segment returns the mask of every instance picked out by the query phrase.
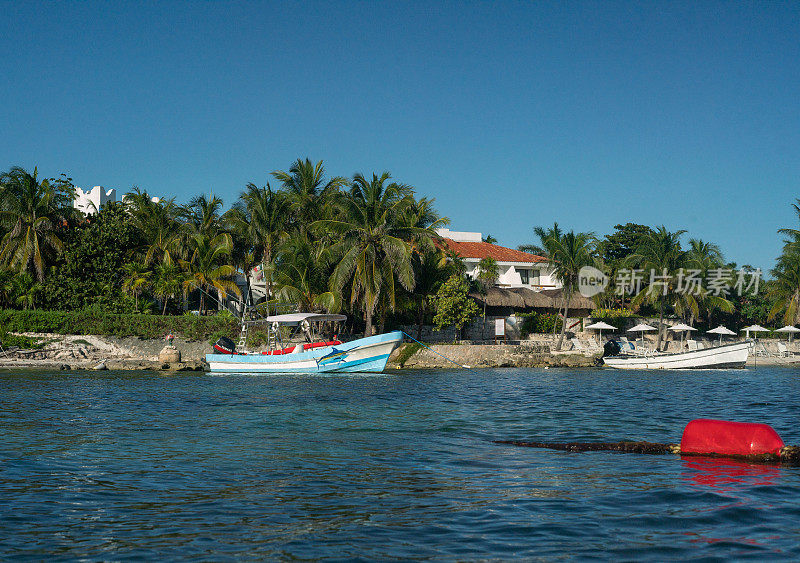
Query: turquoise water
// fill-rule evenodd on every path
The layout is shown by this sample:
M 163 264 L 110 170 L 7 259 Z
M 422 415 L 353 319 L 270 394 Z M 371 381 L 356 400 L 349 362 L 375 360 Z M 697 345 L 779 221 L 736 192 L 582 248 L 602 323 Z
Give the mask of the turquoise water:
M 497 445 L 494 439 L 679 441 L 683 426 L 694 417 L 708 417 L 771 423 L 788 444 L 800 444 L 800 371 L 760 368 L 739 371 L 625 372 L 606 370 L 506 370 L 397 372 L 368 376 L 229 376 L 104 373 L 0 373 L 0 559 L 96 560 L 125 559 L 444 559 L 583 558 L 656 560 L 706 558 L 800 559 L 800 470 L 719 460 L 597 452 L 580 454 Z

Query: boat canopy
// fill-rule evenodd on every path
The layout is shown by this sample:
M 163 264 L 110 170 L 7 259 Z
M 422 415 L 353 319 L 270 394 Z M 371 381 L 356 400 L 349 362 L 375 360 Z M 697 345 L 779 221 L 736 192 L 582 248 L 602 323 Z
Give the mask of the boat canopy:
M 336 314 L 301 313 L 291 313 L 289 314 L 285 314 L 269 316 L 265 319 L 268 322 L 275 322 L 282 325 L 293 326 L 298 325 L 304 321 L 310 322 L 340 321 L 344 321 L 347 319 L 346 315 Z

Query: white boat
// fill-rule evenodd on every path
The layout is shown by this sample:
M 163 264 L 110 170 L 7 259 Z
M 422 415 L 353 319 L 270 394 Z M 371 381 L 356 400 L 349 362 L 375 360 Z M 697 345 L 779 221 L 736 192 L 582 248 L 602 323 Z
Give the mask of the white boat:
M 251 351 L 238 351 L 231 341 L 222 338 L 214 347 L 218 353 L 207 354 L 205 358 L 211 372 L 245 373 L 294 373 L 383 372 L 392 351 L 399 346 L 403 338 L 399 331 L 358 339 L 344 343 L 335 339 L 331 341 L 314 341 L 314 324 L 329 321 L 343 321 L 347 318 L 343 315 L 304 313 L 268 316 L 264 321 L 268 323 L 269 345 L 267 350 L 261 352 Z M 286 332 L 296 336 L 303 334 L 308 342 L 284 346 L 281 341 Z M 246 327 L 245 323 L 241 343 L 246 343 Z M 289 331 L 281 330 L 288 326 Z
M 692 369 L 715 368 L 745 368 L 752 342 L 740 342 L 731 344 L 725 344 L 708 348 L 674 353 L 663 353 L 648 351 L 640 354 L 636 353 L 604 357 L 603 362 L 608 366 L 619 369 Z

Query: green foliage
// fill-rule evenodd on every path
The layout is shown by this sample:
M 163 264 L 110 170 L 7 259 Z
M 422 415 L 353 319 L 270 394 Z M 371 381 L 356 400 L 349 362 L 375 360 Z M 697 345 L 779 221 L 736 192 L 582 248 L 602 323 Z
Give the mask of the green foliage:
M 226 335 L 238 333 L 239 324 L 235 318 L 224 316 L 201 316 L 195 315 L 167 316 L 140 314 L 114 314 L 105 312 L 96 308 L 76 311 L 28 311 L 0 310 L 0 326 L 10 332 L 36 332 L 62 334 L 86 334 L 124 337 L 133 336 L 150 339 L 161 338 L 170 333 L 182 336 L 190 340 L 206 340 L 213 334 L 219 331 L 227 331 Z
M 653 230 L 648 226 L 632 223 L 627 223 L 624 225 L 619 224 L 614 226 L 614 232 L 605 236 L 598 244 L 598 250 L 601 257 L 605 262 L 615 267 L 628 257 L 636 252 L 645 236 L 652 234 Z
M 633 311 L 627 308 L 599 308 L 592 311 L 591 315 L 592 319 L 598 320 L 621 319 L 636 318 L 637 316 Z
M 561 330 L 564 321 L 555 313 L 543 313 L 533 312 L 529 313 L 516 314 L 523 320 L 520 324 L 520 332 L 522 339 L 526 338 L 530 334 L 543 334 Z
M 402 345 L 395 360 L 397 364 L 403 367 L 405 363 L 415 354 L 422 348 L 422 345 L 418 343 L 407 343 Z
M 435 307 L 436 313 L 434 317 L 435 331 L 448 326 L 454 326 L 459 330 L 473 319 L 479 311 L 478 305 L 468 296 L 469 282 L 461 276 L 453 275 L 441 287 L 435 297 Z
M 31 174 L 19 167 L 13 167 L 7 172 L 0 174 L 0 231 L 3 235 L 0 245 L 0 262 L 10 267 L 16 272 L 34 274 L 39 281 L 44 280 L 47 269 L 62 250 L 61 226 L 69 218 L 74 216 L 76 212 L 72 207 L 73 186 L 69 178 L 39 180 L 37 169 Z
M 50 309 L 80 310 L 93 305 L 105 311 L 119 313 L 133 313 L 136 309 L 135 296 L 123 294 L 122 287 L 127 276 L 125 266 L 130 260 L 132 250 L 142 245 L 140 234 L 130 221 L 121 203 L 107 203 L 98 214 L 90 216 L 85 223 L 78 225 L 71 232 L 55 274 L 47 277 L 42 294 L 43 305 Z
M 27 337 L 27 336 L 12 334 L 4 331 L 0 333 L 0 344 L 4 348 L 18 347 L 24 349 L 38 349 L 43 347 L 45 343 L 36 338 Z

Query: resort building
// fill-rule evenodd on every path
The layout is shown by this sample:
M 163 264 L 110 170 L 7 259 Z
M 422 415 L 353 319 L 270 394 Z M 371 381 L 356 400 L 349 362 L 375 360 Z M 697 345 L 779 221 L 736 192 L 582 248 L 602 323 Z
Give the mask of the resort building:
M 442 228 L 435 231 L 443 238 L 446 246 L 463 260 L 467 268 L 467 275 L 474 279 L 478 277 L 478 263 L 485 258 L 493 258 L 497 263 L 499 275 L 495 285 L 501 288 L 526 288 L 536 291 L 544 289 L 557 289 L 562 286 L 554 276 L 552 267 L 545 257 L 489 243 L 483 241 L 481 232 L 458 232 Z
M 554 275 L 553 267 L 545 257 L 485 242 L 480 232 L 459 232 L 446 229 L 437 229 L 437 234 L 442 237 L 446 247 L 460 257 L 465 263 L 469 277 L 476 279 L 478 274 L 478 263 L 485 258 L 493 258 L 497 263 L 499 275 L 494 286 L 480 292 L 473 292 L 469 295 L 481 305 L 486 304 L 487 315 L 495 317 L 506 317 L 515 313 L 536 311 L 544 313 L 557 313 L 563 304 L 562 285 Z M 575 292 L 570 298 L 570 316 L 579 318 L 588 316 L 595 306 L 591 300 Z
M 73 207 L 81 211 L 87 215 L 93 214 L 98 212 L 103 204 L 110 201 L 115 203 L 116 199 L 116 189 L 105 190 L 102 186 L 95 186 L 90 190 L 84 191 L 78 187 L 75 188 L 75 198 L 73 202 Z
M 78 187 L 75 188 L 75 197 L 73 201 L 73 207 L 81 211 L 86 215 L 96 214 L 106 202 L 116 202 L 116 189 L 111 189 L 107 190 L 101 186 L 96 186 L 89 190 L 85 191 Z M 150 197 L 152 202 L 157 203 L 160 201 L 160 197 Z M 122 202 L 128 197 L 128 193 L 122 196 Z

